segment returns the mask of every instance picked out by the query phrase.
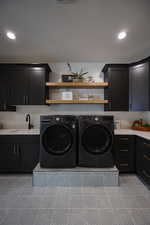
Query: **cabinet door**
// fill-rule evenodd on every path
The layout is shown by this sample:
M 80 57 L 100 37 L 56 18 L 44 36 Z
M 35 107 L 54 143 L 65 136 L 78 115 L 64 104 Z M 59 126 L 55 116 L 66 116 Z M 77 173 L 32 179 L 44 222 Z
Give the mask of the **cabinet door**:
M 27 104 L 32 105 L 43 105 L 45 104 L 46 96 L 45 92 L 46 88 L 46 76 L 45 69 L 41 67 L 36 67 L 29 70 L 29 89 L 27 97 Z
M 9 75 L 9 83 L 11 84 L 10 89 L 10 97 L 9 104 L 14 105 L 26 105 L 27 103 L 27 96 L 26 98 L 28 91 L 29 79 L 28 70 L 26 68 L 14 67 L 16 68 L 12 67 L 14 68 L 10 68 Z
M 136 171 L 138 175 L 141 175 L 142 171 L 142 166 L 143 168 L 142 163 L 143 165 L 142 160 L 142 155 L 143 147 L 142 138 L 141 140 L 138 136 L 136 139 Z
M 120 135 L 116 135 L 115 138 L 115 157 L 116 165 L 118 168 L 120 172 L 128 172 L 132 173 L 135 172 L 135 140 L 134 136 Z
M 24 172 L 32 172 L 35 167 L 39 161 L 39 145 L 40 147 L 39 143 L 21 143 L 23 144 L 18 144 L 18 147 L 21 160 L 21 171 Z
M 8 74 L 4 69 L 0 69 L 0 104 L 7 104 L 9 101 L 9 93 L 8 80 L 9 82 Z
M 118 67 L 114 68 L 109 68 L 107 72 L 109 87 L 105 89 L 104 93 L 105 97 L 105 99 L 109 99 L 109 103 L 105 108 L 106 111 L 128 111 L 129 105 L 129 77 L 128 68 L 125 68 Z
M 150 77 L 149 70 L 149 62 L 145 62 L 145 63 L 130 67 L 130 110 L 133 111 L 145 111 L 149 110 L 149 75 Z
M 20 163 L 21 163 L 19 155 L 17 151 L 17 146 L 15 144 L 5 143 L 0 143 L 0 171 L 9 172 L 15 171 L 19 171 L 20 169 Z

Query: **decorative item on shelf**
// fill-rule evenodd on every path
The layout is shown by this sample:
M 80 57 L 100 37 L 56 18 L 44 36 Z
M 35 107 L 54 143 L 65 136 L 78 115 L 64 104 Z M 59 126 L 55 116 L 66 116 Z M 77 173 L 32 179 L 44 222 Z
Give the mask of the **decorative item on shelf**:
M 86 78 L 86 82 L 94 83 L 96 81 L 94 81 L 92 76 L 87 76 Z
M 62 94 L 62 100 L 73 100 L 73 95 L 72 91 L 63 91 Z
M 150 124 L 143 124 L 143 120 L 141 119 L 134 121 L 131 127 L 131 129 L 141 131 L 150 131 Z
M 84 76 L 89 72 L 83 72 L 83 69 L 81 68 L 80 72 L 72 72 L 73 76 L 74 76 L 73 79 L 74 82 L 83 82 L 84 80 Z
M 92 100 L 96 99 L 94 95 L 88 95 L 88 99 L 91 100 Z
M 68 68 L 70 73 L 72 74 L 73 78 L 73 82 L 83 82 L 84 80 L 84 76 L 89 72 L 83 72 L 83 69 L 81 68 L 80 72 L 73 72 L 71 67 L 70 63 L 67 63 Z
M 75 100 L 79 100 L 79 93 L 77 91 L 73 91 L 73 99 Z
M 98 100 L 103 99 L 104 96 L 100 94 L 89 94 L 88 97 L 89 100 Z
M 74 76 L 70 74 L 67 75 L 63 74 L 62 77 L 62 82 L 73 82 L 73 80 Z
M 88 100 L 88 95 L 86 94 L 80 94 L 79 96 L 79 100 Z

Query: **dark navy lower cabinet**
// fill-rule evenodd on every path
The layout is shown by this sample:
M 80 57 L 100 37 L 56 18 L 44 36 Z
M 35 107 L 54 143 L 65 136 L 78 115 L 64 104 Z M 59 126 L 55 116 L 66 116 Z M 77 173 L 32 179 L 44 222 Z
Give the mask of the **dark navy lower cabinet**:
M 1 135 L 0 138 L 0 172 L 32 172 L 39 160 L 40 139 L 39 135 Z
M 150 185 L 150 140 L 147 140 L 143 138 L 137 137 L 136 146 L 136 171 L 139 176 L 149 185 Z
M 135 136 L 129 135 L 115 135 L 114 146 L 114 151 L 115 161 L 117 168 L 118 168 L 120 173 L 134 173 L 135 171 Z

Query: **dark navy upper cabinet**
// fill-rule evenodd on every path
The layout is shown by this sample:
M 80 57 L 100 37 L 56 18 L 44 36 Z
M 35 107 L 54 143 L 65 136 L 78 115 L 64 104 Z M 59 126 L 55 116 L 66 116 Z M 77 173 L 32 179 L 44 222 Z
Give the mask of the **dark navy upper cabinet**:
M 47 94 L 46 91 L 46 83 L 49 79 L 49 72 L 51 71 L 48 65 L 49 64 L 0 64 L 0 97 L 1 95 L 0 100 L 3 104 L 18 105 L 44 105 Z
M 1 69 L 0 74 L 0 102 L 1 106 L 3 104 L 7 104 L 9 100 L 9 96 L 10 92 L 8 84 L 9 78 L 8 74 L 6 73 L 5 72 L 3 69 Z
M 128 64 L 108 64 L 103 68 L 102 72 L 104 72 L 104 81 L 107 82 L 108 82 L 108 87 L 104 89 L 104 99 L 109 100 L 109 103 L 104 106 L 105 111 L 128 111 L 129 107 L 129 71 Z
M 130 74 L 130 111 L 149 111 L 150 107 L 150 68 L 149 59 L 147 59 L 145 60 L 137 63 L 131 64 L 129 72 Z

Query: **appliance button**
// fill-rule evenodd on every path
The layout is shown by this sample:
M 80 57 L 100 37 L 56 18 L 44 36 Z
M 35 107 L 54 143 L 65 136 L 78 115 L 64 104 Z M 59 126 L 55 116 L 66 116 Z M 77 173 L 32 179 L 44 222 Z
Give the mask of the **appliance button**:
M 98 121 L 100 119 L 97 117 L 95 117 L 95 121 Z
M 56 121 L 59 121 L 61 119 L 58 117 L 56 117 Z
M 72 128 L 75 129 L 75 124 L 74 125 L 73 123 Z

